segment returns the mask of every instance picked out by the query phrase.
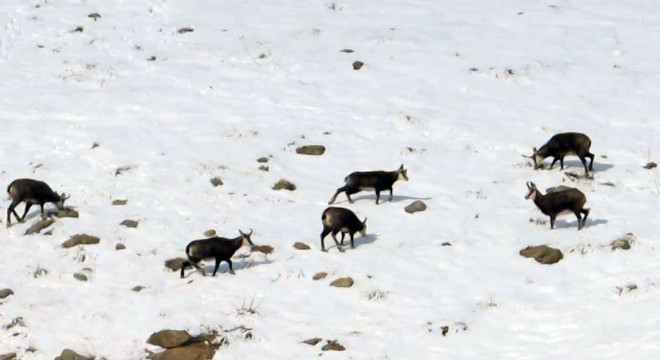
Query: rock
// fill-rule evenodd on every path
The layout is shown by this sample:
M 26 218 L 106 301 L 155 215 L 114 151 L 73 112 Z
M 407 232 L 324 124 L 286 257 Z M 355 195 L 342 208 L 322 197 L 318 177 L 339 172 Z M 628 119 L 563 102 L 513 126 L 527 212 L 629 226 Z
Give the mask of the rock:
M 210 179 L 211 184 L 215 187 L 220 186 L 222 186 L 224 184 L 221 178 L 217 177 L 214 177 Z
M 204 344 L 194 344 L 187 346 L 172 348 L 160 353 L 154 355 L 151 359 L 154 360 L 212 360 L 215 354 L 215 349 L 213 346 Z
M 343 288 L 347 288 L 353 286 L 354 282 L 353 278 L 347 277 L 343 277 L 345 278 L 339 278 L 331 282 L 330 285 L 331 286 Z
M 57 360 L 93 360 L 96 358 L 93 356 L 85 356 L 75 352 L 75 351 L 68 349 L 66 349 L 62 351 L 62 352 L 59 356 L 54 359 Z
M 129 228 L 137 228 L 139 224 L 139 222 L 135 220 L 125 219 L 127 220 L 123 220 L 120 224 Z
M 252 252 L 260 252 L 267 255 L 272 253 L 274 250 L 275 249 L 271 246 L 267 245 L 253 245 L 250 250 Z
M 266 171 L 265 172 L 269 171 L 269 167 L 264 165 L 260 165 L 258 169 L 262 171 Z
M 405 207 L 405 211 L 412 214 L 413 213 L 423 211 L 427 209 L 427 208 L 426 204 L 422 201 L 421 200 L 417 200 Z
M 0 360 L 13 360 L 17 359 L 17 354 L 14 352 L 10 353 L 0 354 Z
M 182 330 L 173 330 L 165 329 L 167 330 L 162 330 L 155 333 L 151 334 L 147 341 L 147 343 L 169 349 L 182 346 L 188 343 L 192 340 L 192 336 L 186 331 Z
M 365 64 L 361 61 L 354 61 L 352 65 L 353 69 L 356 70 L 360 70 L 364 65 Z
M 126 249 L 126 246 L 124 244 L 120 243 L 118 243 L 117 245 L 116 243 L 115 250 L 122 250 Z
M 327 272 L 319 272 L 315 274 L 314 274 L 312 278 L 312 279 L 316 281 L 319 280 L 326 278 L 328 274 Z
M 127 200 L 125 199 L 116 199 L 112 201 L 112 205 L 117 206 L 122 206 L 127 204 Z
M 649 162 L 643 167 L 646 169 L 652 169 L 658 166 L 657 165 L 655 162 Z
M 206 237 L 212 237 L 217 235 L 217 233 L 214 229 L 211 229 L 207 230 L 202 234 Z
M 306 145 L 296 148 L 296 153 L 298 154 L 311 155 L 316 155 L 316 156 L 324 154 L 325 150 L 326 150 L 325 146 L 321 145 Z
M 54 215 L 59 218 L 77 218 L 79 217 L 79 213 L 75 210 L 70 208 L 64 208 L 66 209 L 61 209 L 57 211 Z
M 82 273 L 75 273 L 74 272 L 73 277 L 80 281 L 86 281 L 88 280 L 88 276 Z
M 269 160 L 269 158 L 267 157 L 261 157 L 256 160 L 259 163 L 267 163 Z
M 294 191 L 296 188 L 295 184 L 294 184 L 287 180 L 283 179 L 281 179 L 273 186 L 273 190 L 285 190 Z
M 563 258 L 562 252 L 558 249 L 552 248 L 545 245 L 539 246 L 529 246 L 524 249 L 520 250 L 519 254 L 524 257 L 528 258 L 532 257 L 538 262 L 544 264 L 553 264 L 559 261 Z
M 310 250 L 311 248 L 310 246 L 304 243 L 300 242 L 295 242 L 293 245 L 294 248 L 300 250 Z
M 50 218 L 44 218 L 35 223 L 26 230 L 25 235 L 29 235 L 33 234 L 38 233 L 42 230 L 52 225 L 52 224 L 56 221 Z
M 312 346 L 313 346 L 317 344 L 322 341 L 322 338 L 314 337 L 316 338 L 311 338 L 303 341 L 301 342 Z
M 337 340 L 327 340 L 327 344 L 322 347 L 322 351 L 342 351 L 346 350 L 344 346 L 338 343 Z
M 623 250 L 628 250 L 632 247 L 631 246 L 635 241 L 635 237 L 633 233 L 628 233 L 623 236 L 619 238 L 612 241 L 611 246 L 612 250 L 622 249 Z
M 145 290 L 145 287 L 141 285 L 140 285 L 133 287 L 131 290 L 135 292 L 139 292 L 143 290 L 144 288 Z
M 0 290 L 0 299 L 4 299 L 8 297 L 9 296 L 14 294 L 13 290 L 9 289 L 10 288 L 7 288 Z
M 165 261 L 165 266 L 173 271 L 177 271 L 181 269 L 183 262 L 187 260 L 180 257 L 176 258 L 170 259 Z
M 97 244 L 100 242 L 100 238 L 93 236 L 85 234 L 77 234 L 72 236 L 69 240 L 65 241 L 61 246 L 65 248 L 70 248 L 79 245 L 86 245 Z
M 101 15 L 98 13 L 91 13 L 87 15 L 89 16 L 87 17 L 94 19 L 92 20 L 96 21 L 101 18 Z M 95 143 L 97 146 L 99 145 Z

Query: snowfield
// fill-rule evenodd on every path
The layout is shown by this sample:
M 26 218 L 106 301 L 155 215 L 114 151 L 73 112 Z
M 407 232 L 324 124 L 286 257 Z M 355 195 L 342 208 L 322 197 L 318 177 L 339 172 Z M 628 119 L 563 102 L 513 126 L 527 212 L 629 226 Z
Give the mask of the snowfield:
M 475 359 L 650 359 L 660 357 L 660 260 L 656 249 L 660 187 L 659 170 L 642 168 L 659 157 L 660 3 L 653 1 L 443 1 L 334 1 L 4 0 L 0 5 L 0 122 L 2 129 L 0 176 L 5 185 L 22 176 L 46 181 L 56 191 L 71 194 L 67 204 L 79 212 L 79 218 L 59 218 L 40 234 L 23 235 L 40 218 L 38 206 L 32 208 L 25 223 L 1 228 L 0 289 L 9 288 L 14 294 L 0 300 L 0 354 L 15 352 L 20 360 L 52 359 L 66 348 L 109 360 L 140 360 L 159 348 L 145 343 L 151 333 L 164 329 L 184 329 L 194 334 L 217 329 L 229 342 L 218 350 L 215 359 Z M 368 218 L 367 237 L 356 237 L 356 248 L 340 253 L 328 236 L 328 253 L 320 252 L 321 212 L 346 175 L 356 170 L 395 170 L 403 163 L 411 180 L 394 184 L 393 202 L 385 191 L 378 206 L 373 191 L 358 192 L 350 205 L 342 193 L 335 204 Z M 229 238 L 254 228 L 253 242 L 276 249 L 268 255 L 241 248 L 234 258 L 234 277 L 224 262 L 215 278 L 189 269 L 184 280 L 164 266 L 165 260 L 185 256 L 185 246 L 211 228 Z M 584 173 L 577 157 L 566 157 L 566 169 L 534 170 L 526 156 L 555 134 L 575 130 L 590 136 L 595 157 L 593 179 L 567 176 Z M 574 215 L 561 216 L 551 231 L 548 218 L 524 197 L 528 180 L 543 190 L 563 183 L 585 192 L 591 212 L 585 229 L 578 232 Z M 548 266 L 518 255 L 521 248 L 544 244 L 562 250 L 564 259 Z M 60 245 L 73 234 L 98 235 L 101 243 L 64 249 Z M 297 146 L 321 144 L 328 150 L 321 156 L 299 155 Z M 612 251 L 610 243 L 631 232 L 632 249 Z M 428 210 L 409 215 L 403 208 L 417 199 L 426 203 Z M 329 287 L 331 280 L 349 275 L 355 282 L 351 288 Z M 338 340 L 346 351 L 320 351 L 326 340 Z M 296 191 L 271 189 L 280 178 L 295 183 Z M 314 336 L 325 339 L 315 347 L 300 342 Z M 139 221 L 137 229 L 119 225 L 125 218 Z M 310 251 L 293 249 L 294 242 L 308 243 Z M 231 329 L 250 328 L 251 339 Z M 328 272 L 327 279 L 312 280 L 317 272 Z M 126 206 L 111 205 L 115 199 L 127 199 Z M 74 273 L 86 273 L 88 281 L 76 280 Z M 354 71 L 355 60 L 365 65 Z M 222 186 L 210 184 L 218 176 Z

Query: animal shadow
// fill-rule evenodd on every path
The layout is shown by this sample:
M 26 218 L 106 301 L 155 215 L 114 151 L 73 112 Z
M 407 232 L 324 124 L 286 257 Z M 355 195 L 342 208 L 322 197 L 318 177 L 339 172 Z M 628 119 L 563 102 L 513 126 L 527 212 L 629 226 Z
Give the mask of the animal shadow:
M 425 200 L 427 201 L 432 199 L 432 197 L 417 197 L 402 195 L 393 195 L 391 203 L 395 203 L 408 200 Z M 374 194 L 366 194 L 357 196 L 352 195 L 354 202 L 361 200 L 371 200 L 375 205 L 376 195 Z M 379 204 L 390 202 L 389 198 L 389 193 L 381 192 Z M 349 202 L 346 199 L 345 202 Z
M 378 239 L 377 235 L 373 234 L 367 234 L 364 236 L 360 236 L 356 234 L 354 238 L 355 249 L 351 249 L 350 240 L 350 236 L 347 234 L 344 239 L 344 243 L 342 246 L 344 250 L 353 250 L 357 249 L 361 246 L 373 243 Z M 326 250 L 335 249 L 337 247 L 332 240 L 330 235 L 326 239 Z M 337 239 L 341 244 L 341 235 L 337 233 Z M 329 244 L 333 244 L 329 246 Z
M 559 220 L 559 219 L 555 221 L 555 229 L 568 229 L 572 228 L 577 229 L 578 224 L 577 220 L 570 221 L 566 220 Z M 586 226 L 581 230 L 591 227 L 608 223 L 607 219 L 591 219 L 587 218 Z

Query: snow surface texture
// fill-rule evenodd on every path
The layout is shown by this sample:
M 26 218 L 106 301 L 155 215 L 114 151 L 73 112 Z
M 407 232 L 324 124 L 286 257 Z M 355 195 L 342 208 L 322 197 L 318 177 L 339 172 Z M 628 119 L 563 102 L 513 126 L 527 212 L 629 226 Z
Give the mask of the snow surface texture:
M 656 1 L 497 1 L 186 1 L 158 0 L 100 1 L 4 0 L 0 5 L 0 103 L 2 182 L 26 176 L 47 181 L 55 190 L 72 194 L 67 203 L 80 212 L 80 219 L 58 218 L 49 235 L 22 235 L 40 216 L 35 206 L 24 223 L 2 230 L 0 288 L 11 288 L 15 294 L 0 301 L 0 326 L 22 317 L 25 327 L 0 328 L 0 353 L 17 352 L 21 359 L 51 359 L 66 348 L 114 360 L 144 358 L 148 335 L 163 328 L 186 329 L 193 334 L 210 329 L 252 328 L 253 339 L 233 339 L 216 358 L 281 359 L 317 357 L 322 350 L 300 342 L 311 337 L 338 340 L 347 351 L 323 353 L 323 357 L 360 359 L 485 358 L 514 359 L 647 359 L 660 357 L 657 221 L 660 182 L 657 169 L 641 168 L 660 154 L 658 110 L 660 75 L 660 4 Z M 356 194 L 352 205 L 341 194 L 336 205 L 349 207 L 368 222 L 368 235 L 341 254 L 327 237 L 328 254 L 320 251 L 321 213 L 345 176 L 356 170 L 393 170 L 405 163 L 411 181 L 394 184 L 394 200 L 376 206 L 373 191 Z M 191 268 L 183 279 L 163 266 L 164 260 L 183 255 L 186 244 L 210 228 L 229 238 L 253 227 L 255 244 L 274 246 L 274 254 L 235 258 L 235 277 L 223 262 L 217 277 L 203 277 Z M 528 155 L 557 132 L 585 132 L 593 139 L 594 179 L 574 180 L 558 169 L 533 171 Z M 559 217 L 554 231 L 531 201 L 524 200 L 527 181 L 534 181 L 540 189 L 563 184 L 577 187 L 586 193 L 591 211 L 586 228 L 578 233 L 573 215 Z M 549 267 L 518 255 L 520 248 L 542 243 L 563 250 L 565 259 Z M 100 244 L 64 249 L 59 244 L 78 232 L 101 237 Z M 611 251 L 609 242 L 631 231 L 637 238 L 630 251 Z M 322 157 L 295 154 L 296 146 L 321 143 L 328 149 Z M 351 275 L 356 285 L 345 290 L 328 286 L 332 279 Z M 283 177 L 297 185 L 296 191 L 273 191 L 273 184 Z M 415 214 L 405 213 L 404 206 L 422 199 L 429 209 Z M 583 174 L 578 158 L 567 157 L 565 171 Z M 258 170 L 257 157 L 270 156 L 269 171 Z M 118 225 L 123 219 L 139 220 L 137 229 Z M 296 240 L 313 246 L 308 252 L 292 248 Z M 86 283 L 72 277 L 76 271 L 89 274 Z M 315 282 L 312 275 L 323 270 L 331 275 Z M 126 206 L 111 206 L 113 199 L 128 199 Z M 246 304 L 255 304 L 255 312 L 239 311 Z M 222 178 L 223 186 L 211 186 L 212 177 Z M 366 64 L 359 70 L 352 70 L 356 59 Z M 116 243 L 126 244 L 127 250 L 115 251 Z

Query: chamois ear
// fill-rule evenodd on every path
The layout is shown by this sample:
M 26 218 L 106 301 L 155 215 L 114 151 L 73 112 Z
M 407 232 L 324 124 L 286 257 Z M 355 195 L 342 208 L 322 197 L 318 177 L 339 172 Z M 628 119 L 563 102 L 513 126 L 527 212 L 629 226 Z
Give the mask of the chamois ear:
M 70 195 L 67 195 L 67 194 L 63 192 L 63 193 L 60 194 L 60 196 L 63 201 L 69 199 L 70 197 Z
M 367 222 L 367 218 L 365 217 L 364 221 L 361 223 L 364 225 L 366 225 Z
M 535 155 L 538 151 L 536 147 L 533 148 L 533 152 Z
M 401 171 L 405 170 L 404 169 L 404 165 L 402 163 L 399 169 Z

